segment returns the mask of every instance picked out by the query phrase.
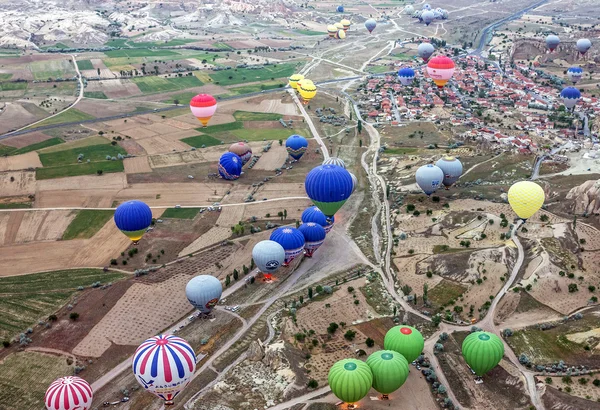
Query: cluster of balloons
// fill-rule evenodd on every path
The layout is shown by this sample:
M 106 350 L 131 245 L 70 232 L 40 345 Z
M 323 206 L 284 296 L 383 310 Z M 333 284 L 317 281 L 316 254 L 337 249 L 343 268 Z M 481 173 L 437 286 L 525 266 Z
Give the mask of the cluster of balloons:
M 462 164 L 457 158 L 450 156 L 445 156 L 437 161 L 436 164 L 428 164 L 420 167 L 416 172 L 415 176 L 417 184 L 426 195 L 429 196 L 438 190 L 443 184 L 448 189 L 455 183 L 456 183 L 462 174 L 463 170 Z
M 583 38 L 576 41 L 576 48 L 580 55 L 585 55 L 590 48 L 591 48 L 592 44 L 590 40 L 586 38 Z M 560 43 L 560 39 L 557 35 L 551 34 L 545 38 L 546 45 L 551 53 L 557 48 Z
M 448 19 L 449 15 L 448 11 L 442 8 L 432 9 L 429 4 L 425 4 L 421 10 L 417 10 L 415 11 L 413 6 L 407 6 L 405 9 L 405 13 L 412 16 L 413 18 L 417 18 L 420 22 L 424 22 L 427 26 L 435 20 L 443 20 Z
M 346 33 L 351 26 L 351 22 L 346 19 L 342 19 L 340 22 L 333 24 L 327 26 L 327 31 L 330 38 L 342 39 L 346 39 Z
M 238 142 L 230 145 L 228 152 L 221 155 L 218 165 L 218 170 L 219 174 L 223 179 L 230 180 L 236 180 L 241 176 L 243 167 L 252 157 L 252 149 L 246 142 Z
M 310 79 L 306 79 L 302 74 L 294 74 L 288 79 L 288 83 L 300 96 L 304 104 L 308 104 L 317 94 L 317 90 L 316 86 Z

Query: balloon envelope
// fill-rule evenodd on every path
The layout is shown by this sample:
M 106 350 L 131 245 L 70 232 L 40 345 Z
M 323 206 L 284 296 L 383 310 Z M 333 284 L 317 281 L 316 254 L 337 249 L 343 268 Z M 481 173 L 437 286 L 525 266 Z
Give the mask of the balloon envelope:
M 549 50 L 552 51 L 556 49 L 560 42 L 560 40 L 558 36 L 554 35 L 548 35 L 546 38 L 546 44 Z
M 344 12 L 344 7 L 341 5 L 340 4 L 337 8 L 337 12 L 342 13 Z
M 462 348 L 462 353 L 467 363 L 478 376 L 482 376 L 497 365 L 503 357 L 504 351 L 504 346 L 500 338 L 496 334 L 481 331 L 472 333 L 463 341 Z
M 125 202 L 118 206 L 115 211 L 114 218 L 115 223 L 119 230 L 134 242 L 140 240 L 148 227 L 152 224 L 152 212 L 149 206 L 141 201 L 133 200 Z
M 301 216 L 302 223 L 308 223 L 312 222 L 321 225 L 325 229 L 326 233 L 330 232 L 334 225 L 335 219 L 333 216 L 328 219 L 326 215 L 316 206 L 312 206 L 305 209 Z
M 290 227 L 280 227 L 273 231 L 270 236 L 270 240 L 279 243 L 283 248 L 285 252 L 284 266 L 286 266 L 298 256 L 302 254 L 304 250 L 305 242 L 304 236 L 298 229 Z
M 338 30 L 336 26 L 334 25 L 328 25 L 327 27 L 327 31 L 329 35 L 329 37 L 335 37 L 335 34 L 336 36 Z
M 242 161 L 242 165 L 245 165 L 252 157 L 252 151 L 250 147 L 247 143 L 243 142 L 239 142 L 231 145 L 229 149 L 229 152 L 231 152 L 237 155 L 241 158 Z
M 436 56 L 428 61 L 427 66 L 427 72 L 429 76 L 439 88 L 442 88 L 449 80 L 453 75 L 455 68 L 454 61 L 448 57 L 444 56 Z
M 394 392 L 404 384 L 409 374 L 409 367 L 407 359 L 402 355 L 394 351 L 388 350 L 382 350 L 373 353 L 369 356 L 366 362 L 373 374 L 373 381 L 372 385 L 374 389 L 380 393 L 387 395 Z
M 518 217 L 526 220 L 535 214 L 542 206 L 545 200 L 545 194 L 543 189 L 536 183 L 529 181 L 522 181 L 516 183 L 511 186 L 507 194 L 509 204 Z
M 346 30 L 342 29 L 338 31 L 336 35 L 336 38 L 341 39 L 345 39 L 346 37 L 345 31 Z
M 571 87 L 567 87 L 562 90 L 560 95 L 566 108 L 569 109 L 573 108 L 579 101 L 581 97 L 581 93 L 577 88 Z
M 404 10 L 405 14 L 410 15 L 412 15 L 414 12 L 415 11 L 413 6 L 411 5 L 407 5 Z
M 434 53 L 435 49 L 433 45 L 429 43 L 420 43 L 417 50 L 418 51 L 418 55 L 426 62 L 429 60 L 430 56 Z
M 412 83 L 414 79 L 415 75 L 415 71 L 412 68 L 408 67 L 403 67 L 405 68 L 401 68 L 398 72 L 398 76 L 400 81 L 403 85 L 408 85 Z
M 216 111 L 217 107 L 217 102 L 215 98 L 211 95 L 207 94 L 199 94 L 192 98 L 190 102 L 190 109 L 193 115 L 206 127 L 210 119 Z
M 453 185 L 460 177 L 462 175 L 463 169 L 462 163 L 459 160 L 452 156 L 445 156 L 437 161 L 436 165 L 443 171 L 444 177 L 442 182 L 444 186 L 449 187 Z
M 427 26 L 434 20 L 435 16 L 433 12 L 429 10 L 427 10 L 422 13 L 421 17 L 423 21 Z
M 273 274 L 285 263 L 285 249 L 278 243 L 271 240 L 263 240 L 255 245 L 252 252 L 252 257 L 258 268 L 262 273 Z
M 304 79 L 304 76 L 301 74 L 293 74 L 289 79 L 289 84 L 292 88 L 296 90 L 298 86 L 298 82 Z
M 425 194 L 430 195 L 436 191 L 440 186 L 444 178 L 444 172 L 440 168 L 432 164 L 428 164 L 420 167 L 417 171 L 415 175 L 417 184 L 423 191 Z
M 430 4 L 426 3 L 422 6 L 423 11 L 424 10 L 431 10 L 431 8 Z
M 238 155 L 231 152 L 226 152 L 221 156 L 219 161 L 218 168 L 219 173 L 223 179 L 230 180 L 234 180 L 238 179 L 241 174 L 243 164 L 242 160 Z
M 373 377 L 370 367 L 365 363 L 359 360 L 353 359 L 345 359 L 337 362 L 331 367 L 328 376 L 328 382 L 332 392 L 341 400 L 347 403 L 354 403 L 365 397 L 368 393 L 372 385 Z
M 304 250 L 305 248 L 305 255 L 310 258 L 318 248 L 322 245 L 324 241 L 326 236 L 326 232 L 323 226 L 319 224 L 311 222 L 301 224 L 298 229 L 303 235 L 305 240 Z
M 316 87 L 312 81 L 307 79 L 303 79 L 299 84 L 299 91 L 300 95 L 305 103 L 308 103 L 311 99 L 315 97 L 317 92 L 317 88 Z
M 185 291 L 188 301 L 198 310 L 203 313 L 210 313 L 219 301 L 222 294 L 222 284 L 218 279 L 211 275 L 201 275 L 193 278 L 187 283 Z
M 336 165 L 322 165 L 312 169 L 307 175 L 305 181 L 305 189 L 308 196 L 313 202 L 326 216 L 331 217 L 340 209 L 352 193 L 353 185 L 352 179 L 349 172 L 345 169 Z
M 167 402 L 171 402 L 187 385 L 196 368 L 196 356 L 190 345 L 182 338 L 171 335 L 159 335 L 148 339 L 140 345 L 133 356 L 132 369 L 137 380 L 145 389 L 161 398 Z
M 358 181 L 356 176 L 352 173 L 350 171 L 350 177 L 351 175 L 353 185 L 352 188 L 352 194 L 355 191 Z
M 58 379 L 51 383 L 46 392 L 44 400 L 47 410 L 73 410 L 90 409 L 92 404 L 93 392 L 91 387 L 88 382 L 81 378 L 74 376 L 67 376 Z
M 294 134 L 287 138 L 286 143 L 286 149 L 289 155 L 296 160 L 298 160 L 302 157 L 306 150 L 308 146 L 308 141 L 303 137 L 299 135 Z
M 394 351 L 404 356 L 408 362 L 412 362 L 422 353 L 424 346 L 424 339 L 421 333 L 416 328 L 406 325 L 396 326 L 388 331 L 384 339 L 384 349 Z
M 365 26 L 370 33 L 376 28 L 376 21 L 373 19 L 369 19 L 365 22 Z
M 343 160 L 337 157 L 329 157 L 322 162 L 322 166 L 323 165 L 331 164 L 339 166 L 345 169 L 347 167 L 346 166 Z
M 347 31 L 349 28 L 351 24 L 350 20 L 344 19 L 339 22 L 342 24 L 344 31 Z
M 582 68 L 575 66 L 571 67 L 567 70 L 567 75 L 573 84 L 575 84 L 580 81 L 583 75 L 583 71 Z
M 590 40 L 586 38 L 582 39 L 579 39 L 576 44 L 576 47 L 578 50 L 582 55 L 584 54 L 591 48 L 592 44 Z

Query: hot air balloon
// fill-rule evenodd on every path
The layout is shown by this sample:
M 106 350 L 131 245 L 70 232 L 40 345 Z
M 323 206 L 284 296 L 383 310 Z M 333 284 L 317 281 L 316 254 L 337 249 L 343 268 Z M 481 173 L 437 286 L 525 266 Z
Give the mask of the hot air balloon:
M 329 157 L 322 162 L 322 165 L 326 165 L 330 164 L 339 166 L 345 169 L 347 167 L 346 166 L 343 160 L 337 157 Z
M 304 76 L 301 74 L 293 74 L 289 79 L 289 85 L 295 90 L 297 90 L 298 84 L 298 82 L 304 79 Z
M 47 410 L 83 410 L 91 408 L 93 393 L 92 389 L 88 382 L 81 378 L 74 376 L 67 376 L 58 379 L 51 383 L 46 392 L 44 400 Z
M 334 165 L 322 165 L 312 169 L 307 175 L 305 181 L 305 188 L 308 196 L 313 202 L 326 216 L 331 217 L 340 209 L 352 193 L 353 183 L 349 172 L 344 168 Z
M 347 31 L 351 25 L 351 22 L 349 21 L 350 20 L 344 19 L 339 22 L 342 24 L 344 32 L 345 31 Z
M 336 35 L 338 30 L 337 30 L 336 26 L 332 25 L 328 25 L 327 28 L 327 30 L 329 37 L 334 38 Z
M 299 84 L 299 92 L 304 104 L 308 104 L 316 95 L 317 91 L 316 87 L 312 81 L 307 79 L 303 79 Z
M 414 12 L 412 17 L 414 18 L 418 18 L 420 22 L 421 20 L 422 22 L 421 18 L 422 12 L 423 14 L 423 10 L 418 10 Z
M 215 98 L 211 95 L 207 94 L 199 94 L 192 98 L 190 102 L 190 107 L 192 114 L 204 125 L 202 126 L 207 126 L 208 122 L 215 113 L 217 108 L 217 102 Z
M 384 349 L 394 351 L 403 355 L 408 362 L 414 361 L 422 353 L 424 346 L 424 340 L 422 335 L 416 328 L 406 325 L 396 326 L 388 331 L 384 339 Z
M 355 191 L 358 181 L 356 176 L 352 173 L 350 171 L 350 175 L 352 179 L 353 185 L 352 190 L 352 194 Z
M 271 240 L 263 240 L 255 245 L 252 251 L 252 257 L 258 268 L 263 274 L 270 275 L 274 273 L 284 264 L 285 258 L 285 249 L 278 243 Z
M 401 68 L 398 72 L 398 76 L 401 83 L 406 86 L 407 85 L 411 84 L 413 81 L 415 76 L 415 72 L 412 68 L 408 67 L 403 67 L 405 68 Z
M 586 38 L 582 39 L 579 39 L 576 44 L 576 47 L 580 54 L 583 55 L 591 48 L 592 44 L 590 40 Z
M 376 21 L 373 19 L 369 19 L 364 23 L 365 25 L 370 34 L 376 27 Z
M 388 350 L 382 350 L 373 353 L 369 356 L 366 362 L 372 371 L 373 377 L 372 387 L 377 391 L 382 394 L 384 399 L 403 385 L 408 377 L 409 371 L 409 366 L 406 358 L 402 355 L 394 351 Z
M 418 51 L 418 55 L 425 61 L 423 62 L 427 62 L 435 50 L 434 46 L 430 43 L 420 43 L 417 50 Z
M 536 183 L 529 181 L 523 181 L 515 183 L 511 186 L 508 192 L 508 201 L 513 210 L 519 218 L 526 220 L 535 214 L 542 206 L 545 200 L 545 194 L 543 189 Z
M 430 4 L 426 3 L 422 6 L 422 10 L 427 10 L 427 11 L 431 10 L 431 8 Z
M 368 365 L 360 360 L 352 359 L 345 359 L 337 362 L 331 367 L 328 376 L 328 382 L 331 390 L 337 398 L 347 403 L 351 404 L 359 401 L 367 395 L 372 385 L 373 379 L 372 371 Z
M 284 266 L 288 266 L 290 262 L 303 253 L 305 244 L 304 236 L 298 229 L 290 227 L 280 227 L 273 231 L 270 236 L 270 240 L 279 243 L 284 249 L 285 253 Z
M 242 162 L 242 166 L 246 164 L 252 157 L 252 151 L 249 145 L 244 142 L 239 142 L 231 145 L 229 149 L 229 152 L 231 152 L 237 155 L 241 158 Z
M 135 243 L 141 239 L 146 230 L 152 224 L 152 213 L 150 207 L 142 201 L 132 200 L 120 204 L 115 211 L 114 218 L 115 223 L 118 229 Z
M 344 30 L 343 29 L 339 30 L 336 34 L 336 38 L 340 39 L 344 39 L 346 38 L 346 34 Z
M 413 14 L 415 10 L 413 6 L 411 5 L 407 5 L 404 10 L 405 14 L 410 15 L 412 15 Z
M 218 170 L 220 175 L 223 179 L 230 180 L 234 180 L 238 179 L 241 174 L 243 164 L 242 160 L 238 155 L 231 152 L 225 152 L 220 158 L 218 166 Z
M 459 160 L 452 156 L 446 156 L 436 161 L 436 166 L 440 168 L 443 172 L 444 176 L 442 183 L 447 188 L 453 185 L 460 177 L 462 175 L 463 169 L 462 163 Z
M 419 168 L 416 173 L 416 180 L 417 184 L 423 191 L 428 196 L 435 192 L 440 186 L 444 178 L 444 172 L 440 168 L 436 166 L 431 164 L 427 164 Z
M 422 12 L 421 18 L 426 25 L 429 26 L 429 25 L 435 18 L 435 16 L 433 12 L 429 10 Z
M 308 146 L 308 141 L 303 137 L 299 135 L 294 134 L 287 138 L 286 143 L 286 149 L 289 155 L 296 160 L 298 160 L 302 157 L 306 150 Z
M 502 340 L 496 335 L 492 333 L 481 331 L 471 333 L 463 342 L 462 347 L 462 353 L 467 363 L 478 376 L 482 376 L 497 365 L 503 357 L 504 351 L 504 346 Z
M 143 342 L 137 349 L 133 357 L 132 367 L 134 375 L 140 384 L 148 391 L 156 395 L 165 401 L 165 404 L 173 404 L 173 399 L 186 387 L 196 368 L 196 355 L 190 345 L 182 338 L 172 335 L 159 335 L 150 338 Z
M 429 76 L 440 89 L 446 84 L 453 75 L 455 69 L 455 65 L 453 60 L 448 57 L 444 56 L 437 56 L 428 61 L 427 66 L 427 72 Z
M 341 22 L 337 22 L 335 23 L 334 24 L 334 25 L 338 31 L 341 30 L 343 30 L 344 27 L 342 23 Z
M 311 222 L 301 224 L 298 229 L 303 235 L 305 240 L 305 245 L 304 247 L 306 256 L 311 258 L 314 253 L 323 243 L 325 239 L 326 235 L 325 229 L 319 224 Z
M 337 12 L 342 13 L 344 12 L 344 6 L 340 5 L 337 8 Z
M 319 208 L 315 206 L 311 206 L 303 211 L 301 217 L 302 223 L 316 223 L 320 225 L 324 228 L 326 233 L 329 233 L 334 226 L 335 218 L 331 217 L 329 220 L 327 217 Z
M 558 36 L 554 35 L 551 34 L 546 37 L 546 44 L 550 52 L 554 51 L 558 46 L 560 42 L 560 38 Z
M 567 75 L 572 83 L 575 84 L 580 81 L 583 75 L 583 71 L 582 68 L 575 66 L 571 67 L 567 70 Z
M 563 100 L 564 106 L 568 109 L 573 109 L 579 101 L 581 97 L 580 91 L 576 88 L 572 87 L 566 87 L 561 91 L 560 95 Z
M 449 15 L 448 11 L 444 9 L 441 10 L 442 19 L 448 19 Z
M 211 275 L 201 275 L 193 278 L 187 283 L 185 291 L 188 301 L 197 309 L 202 313 L 209 314 L 219 301 L 222 294 L 222 284 L 217 278 Z

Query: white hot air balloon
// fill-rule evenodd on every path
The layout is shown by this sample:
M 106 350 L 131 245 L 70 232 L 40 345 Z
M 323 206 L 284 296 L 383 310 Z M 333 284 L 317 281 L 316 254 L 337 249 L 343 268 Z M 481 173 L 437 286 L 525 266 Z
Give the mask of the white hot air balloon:
M 252 252 L 252 257 L 256 265 L 261 272 L 268 275 L 275 273 L 284 263 L 285 259 L 285 249 L 278 243 L 271 240 L 263 240 L 255 245 Z
M 185 291 L 188 301 L 197 309 L 202 313 L 209 314 L 220 299 L 222 294 L 222 284 L 217 278 L 211 275 L 201 275 L 193 278 L 187 283 Z

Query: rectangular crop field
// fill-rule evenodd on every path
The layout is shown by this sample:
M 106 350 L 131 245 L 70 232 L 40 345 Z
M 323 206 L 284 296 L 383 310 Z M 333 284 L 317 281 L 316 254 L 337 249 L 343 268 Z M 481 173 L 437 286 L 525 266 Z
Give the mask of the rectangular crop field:
M 176 99 L 177 101 L 178 99 L 179 104 L 187 104 L 194 96 L 198 94 L 197 92 L 182 92 L 184 93 L 177 94 L 169 97 L 169 99 L 164 100 L 161 102 L 167 103 L 174 104 Z
M 155 57 L 168 56 L 179 55 L 175 52 L 170 50 L 160 50 L 162 49 L 153 50 L 146 48 L 134 48 L 130 49 L 113 50 L 104 52 L 106 56 L 111 58 L 118 57 Z
M 87 239 L 93 237 L 106 223 L 113 216 L 114 212 L 106 210 L 80 210 L 71 222 L 63 234 L 62 240 L 81 239 Z
M 0 73 L 0 81 L 7 81 L 11 79 L 13 75 L 12 73 Z
M 101 144 L 97 145 L 94 145 L 69 149 L 56 152 L 46 153 L 40 153 L 40 160 L 45 167 L 49 167 L 70 164 L 78 164 L 78 156 L 83 153 L 82 162 L 86 163 L 88 159 L 93 162 L 102 161 L 106 161 L 106 156 L 115 157 L 119 154 L 125 155 L 126 151 L 121 147 L 117 145 L 114 146 L 110 144 Z
M 221 85 L 229 85 L 269 80 L 291 76 L 296 70 L 296 64 L 286 63 L 284 64 L 277 64 L 267 65 L 260 69 L 255 69 L 241 68 L 236 71 L 232 70 L 224 70 L 216 72 L 210 75 L 214 83 L 218 82 Z
M 199 128 L 195 129 L 201 132 L 208 134 L 213 134 L 226 131 L 238 130 L 243 128 L 243 123 L 238 121 L 228 123 L 211 126 Z
M 25 90 L 27 87 L 27 82 L 0 82 L 0 91 L 6 91 Z
M 13 155 L 17 155 L 26 153 L 57 145 L 65 143 L 63 139 L 56 137 L 54 137 L 47 140 L 17 149 L 10 154 Z
M 149 76 L 147 77 L 135 77 L 131 79 L 143 93 L 155 93 L 168 91 L 185 90 L 194 87 L 202 86 L 203 84 L 197 77 L 192 76 L 172 78 L 168 78 L 153 76 Z
M 36 169 L 36 180 L 60 178 L 74 176 L 87 175 L 96 174 L 99 169 L 104 173 L 124 172 L 123 162 L 119 160 L 115 161 L 106 161 L 86 163 L 67 165 L 61 166 L 40 168 Z
M 193 39 L 174 39 L 167 41 L 143 42 L 131 42 L 128 44 L 136 48 L 151 47 L 156 47 L 179 46 L 184 45 L 198 41 Z
M 73 64 L 67 59 L 58 59 L 54 60 L 49 60 L 33 62 L 28 66 L 33 74 L 35 80 L 44 80 L 60 78 L 66 79 L 75 76 L 76 74 Z
M 277 89 L 285 87 L 286 83 L 282 80 L 278 81 L 272 82 L 266 82 L 258 84 L 253 84 L 242 86 L 229 88 L 226 96 L 233 96 L 242 95 L 260 92 L 266 90 Z
M 90 60 L 78 60 L 77 63 L 79 70 L 93 70 L 94 68 Z
M 428 298 L 431 302 L 437 306 L 447 305 L 451 300 L 455 300 L 463 294 L 467 289 L 466 287 L 458 283 L 449 280 L 443 279 L 441 282 L 428 292 Z
M 221 141 L 209 135 L 198 135 L 200 136 L 195 136 L 182 139 L 181 141 L 193 147 L 198 148 L 202 148 L 202 146 L 207 147 L 213 146 L 220 145 Z
M 285 139 L 292 134 L 309 135 L 304 129 L 291 129 L 282 127 L 281 129 L 243 129 L 233 130 L 231 133 L 241 140 L 255 141 L 272 140 Z
M 101 91 L 89 91 L 91 92 L 85 91 L 84 93 L 84 97 L 86 98 L 103 99 L 107 99 L 108 97 Z
M 236 111 L 233 115 L 237 121 L 277 121 L 282 118 L 282 114 L 272 113 L 249 112 L 245 111 Z
M 308 30 L 296 30 L 297 33 L 304 35 L 315 36 L 319 35 L 322 36 L 326 34 L 326 33 L 318 31 Z
M 56 116 L 43 121 L 33 126 L 31 129 L 43 126 L 50 125 L 83 121 L 92 119 L 96 118 L 93 116 L 73 108 L 72 108 Z
M 196 215 L 198 215 L 200 208 L 167 208 L 160 218 L 190 219 L 194 219 Z

